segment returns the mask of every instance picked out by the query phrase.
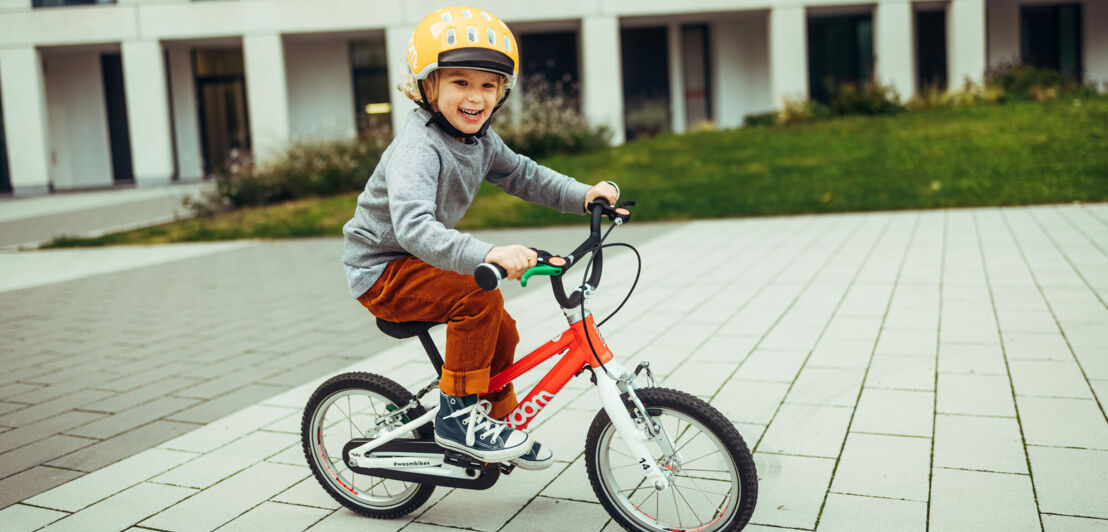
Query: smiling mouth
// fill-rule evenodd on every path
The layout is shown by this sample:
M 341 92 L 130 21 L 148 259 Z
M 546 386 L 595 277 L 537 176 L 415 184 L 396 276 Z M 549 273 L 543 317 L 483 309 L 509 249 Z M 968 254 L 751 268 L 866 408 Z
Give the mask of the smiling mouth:
M 483 112 L 482 110 L 474 111 L 459 108 L 458 110 L 463 117 L 469 120 L 478 120 L 482 116 Z

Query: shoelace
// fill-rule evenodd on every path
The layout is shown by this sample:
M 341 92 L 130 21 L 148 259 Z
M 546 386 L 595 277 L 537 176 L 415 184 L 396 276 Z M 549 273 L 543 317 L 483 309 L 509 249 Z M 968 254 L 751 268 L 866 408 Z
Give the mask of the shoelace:
M 497 421 L 487 416 L 487 409 L 478 403 L 459 410 L 446 417 L 447 419 L 461 416 L 469 413 L 469 418 L 463 422 L 467 425 L 466 438 L 466 445 L 471 446 L 474 444 L 477 430 L 482 430 L 481 438 L 489 438 L 490 442 L 495 442 L 502 431 L 508 428 L 506 424 Z

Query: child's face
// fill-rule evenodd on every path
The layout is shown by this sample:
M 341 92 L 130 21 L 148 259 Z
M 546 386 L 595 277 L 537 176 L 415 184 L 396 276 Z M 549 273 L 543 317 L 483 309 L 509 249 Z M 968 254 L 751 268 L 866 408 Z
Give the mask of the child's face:
M 440 70 L 438 94 L 435 104 L 437 108 L 455 128 L 464 133 L 477 133 L 489 117 L 497 102 L 499 84 L 501 79 L 499 75 L 484 71 L 456 68 L 444 68 Z

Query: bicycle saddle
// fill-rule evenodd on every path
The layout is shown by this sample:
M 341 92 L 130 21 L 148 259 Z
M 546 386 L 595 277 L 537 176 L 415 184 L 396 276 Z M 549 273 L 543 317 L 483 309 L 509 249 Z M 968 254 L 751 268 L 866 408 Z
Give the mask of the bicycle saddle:
M 404 339 L 414 337 L 426 332 L 433 327 L 442 323 L 438 322 L 415 321 L 409 322 L 392 322 L 377 318 L 376 323 L 380 330 L 389 336 L 399 339 Z

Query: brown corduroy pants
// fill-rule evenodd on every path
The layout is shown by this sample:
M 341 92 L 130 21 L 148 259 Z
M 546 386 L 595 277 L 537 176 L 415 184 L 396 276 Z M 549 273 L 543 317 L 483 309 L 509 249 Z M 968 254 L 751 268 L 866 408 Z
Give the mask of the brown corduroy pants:
M 391 322 L 433 321 L 447 323 L 447 338 L 440 388 L 445 394 L 458 396 L 478 394 L 492 403 L 490 417 L 499 418 L 515 409 L 517 402 L 511 383 L 496 392 L 488 393 L 489 378 L 512 364 L 519 339 L 515 322 L 505 310 L 500 290 L 486 291 L 478 287 L 473 277 L 438 269 L 412 256 L 390 262 L 379 280 L 357 300 L 375 316 Z

